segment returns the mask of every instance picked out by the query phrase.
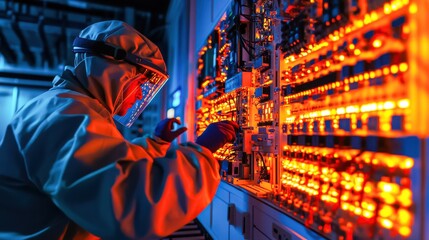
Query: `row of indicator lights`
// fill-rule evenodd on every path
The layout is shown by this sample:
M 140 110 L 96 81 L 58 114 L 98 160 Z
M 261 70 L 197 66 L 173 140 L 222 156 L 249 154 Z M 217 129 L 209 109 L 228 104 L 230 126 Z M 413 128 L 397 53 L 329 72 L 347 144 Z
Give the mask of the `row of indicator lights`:
M 344 116 L 350 120 L 349 125 L 347 132 L 352 132 L 356 130 L 360 131 L 364 130 L 369 131 L 375 131 L 388 132 L 392 131 L 392 117 L 402 117 L 403 122 L 401 128 L 395 127 L 394 130 L 409 131 L 411 128 L 411 124 L 405 121 L 404 115 L 393 115 L 393 112 L 380 112 L 379 114 L 371 116 L 365 113 L 360 116 L 357 114 L 347 114 Z M 309 121 L 300 120 L 289 125 L 296 125 L 290 127 L 287 131 L 282 133 L 289 133 L 291 134 L 295 132 L 298 133 L 301 131 L 311 133 L 321 133 L 325 132 L 326 127 L 324 121 L 328 120 L 332 121 L 329 132 L 333 133 L 344 128 L 340 128 L 340 116 L 336 116 L 332 118 L 319 118 L 315 119 L 311 117 Z M 368 118 L 375 118 L 379 119 L 377 124 L 372 123 L 371 126 L 368 126 Z M 314 122 L 318 122 L 317 127 L 308 127 L 304 130 L 302 129 L 303 125 L 314 126 Z
M 358 19 L 353 22 L 345 27 L 341 27 L 340 29 L 336 31 L 332 34 L 328 35 L 329 40 L 334 41 L 338 41 L 347 34 L 348 34 L 362 28 L 364 25 L 368 25 L 377 20 L 391 14 L 391 13 L 403 8 L 409 4 L 409 0 L 394 0 L 389 3 L 385 3 L 383 7 L 383 13 L 378 13 L 375 11 L 365 14 L 362 19 Z M 304 57 L 313 52 L 315 52 L 325 48 L 325 47 L 329 46 L 328 40 L 323 40 L 319 43 L 309 45 L 309 50 L 302 49 L 302 52 L 298 56 L 298 58 L 293 55 L 288 56 L 284 59 L 284 63 L 294 62 L 298 59 Z M 409 5 L 409 13 L 413 14 L 417 13 L 418 8 L 416 4 L 414 3 Z
M 399 116 L 403 118 L 403 123 L 402 130 L 407 131 L 411 129 L 411 125 L 406 121 L 403 113 L 396 112 L 400 110 L 394 110 L 396 113 L 390 110 L 384 109 L 384 111 L 380 111 L 376 114 L 371 116 L 364 112 L 362 114 L 356 113 L 347 113 L 343 116 L 350 120 L 350 126 L 349 131 L 360 130 L 366 130 L 388 132 L 392 130 L 392 118 L 395 116 Z M 311 127 L 306 129 L 309 133 L 318 132 L 324 132 L 326 127 L 325 125 L 325 121 L 328 120 L 332 121 L 331 130 L 329 131 L 333 132 L 340 129 L 340 115 L 324 116 L 311 117 L 306 114 L 302 114 L 305 116 L 302 118 L 298 118 L 294 116 L 287 117 L 286 120 L 285 125 L 290 124 L 294 124 L 294 127 L 289 128 L 289 132 L 284 133 L 292 133 L 293 130 L 299 132 L 303 125 L 312 126 L 314 122 L 318 122 L 317 128 Z M 368 119 L 374 117 L 378 119 L 377 125 L 372 124 L 372 126 L 368 129 Z M 358 128 L 358 120 L 360 125 Z M 396 128 L 397 131 L 401 129 Z
M 284 97 L 287 103 L 291 101 L 291 100 L 295 98 L 304 96 L 318 93 L 322 93 L 332 89 L 340 88 L 344 88 L 345 91 L 349 91 L 350 89 L 348 85 L 350 83 L 365 81 L 376 78 L 384 76 L 388 76 L 392 74 L 394 75 L 398 73 L 405 73 L 408 69 L 408 64 L 404 62 L 399 64 L 394 64 L 389 67 L 384 67 L 383 69 L 379 69 L 372 71 L 366 72 L 349 78 L 345 78 L 344 81 L 338 81 L 322 86 L 309 90 L 294 94 L 289 95 Z
M 285 118 L 285 123 L 290 124 L 288 123 L 293 123 L 296 121 L 301 121 L 307 119 L 312 119 L 316 118 L 323 117 L 335 116 L 339 118 L 338 114 L 339 115 L 358 113 L 368 113 L 376 111 L 391 110 L 398 108 L 399 109 L 404 109 L 409 108 L 410 104 L 409 99 L 403 99 L 396 101 L 391 101 L 375 102 L 359 105 L 351 105 L 334 109 L 327 109 L 309 112 L 304 114 L 296 115 L 289 116 Z
M 378 114 L 373 116 L 369 116 L 365 113 L 358 117 L 357 114 L 346 114 L 345 116 L 350 120 L 349 124 L 350 124 L 348 131 L 363 130 L 388 132 L 392 130 L 392 116 L 404 116 L 402 115 L 394 115 L 390 112 L 381 112 L 384 114 Z M 340 116 L 335 116 L 332 118 L 327 117 L 311 118 L 308 122 L 301 119 L 297 121 L 292 121 L 297 119 L 293 117 L 289 117 L 285 120 L 289 123 L 283 125 L 291 124 L 291 126 L 286 133 L 290 133 L 291 134 L 295 132 L 298 133 L 305 130 L 301 128 L 305 123 L 308 126 L 314 126 L 313 122 L 318 122 L 317 127 L 307 127 L 306 131 L 311 134 L 320 132 L 321 133 L 325 132 L 326 127 L 324 121 L 330 120 L 331 122 L 330 128 L 329 132 L 334 133 L 338 130 L 340 130 Z M 378 119 L 377 125 L 372 124 L 370 128 L 367 121 L 370 117 L 374 117 Z M 408 131 L 411 127 L 410 123 L 406 122 L 405 118 L 403 118 L 403 130 Z M 358 127 L 358 119 L 360 124 Z
M 318 87 L 318 90 L 326 90 L 337 87 L 341 86 L 343 82 L 346 84 L 360 81 L 372 79 L 384 76 L 393 75 L 406 72 L 409 68 L 408 63 L 404 62 L 397 64 L 392 64 L 391 66 L 387 66 L 380 69 L 375 70 L 366 72 L 349 78 L 346 78 L 342 81 L 338 81 L 334 83 L 328 84 L 324 86 Z M 290 79 L 300 79 L 300 82 L 305 82 L 308 80 L 315 81 L 324 74 L 327 72 L 321 70 L 332 67 L 332 60 L 324 60 L 323 66 L 317 65 L 312 68 L 302 68 L 300 74 L 299 72 L 292 75 L 289 69 L 284 72 L 286 82 L 290 82 Z M 362 53 L 361 50 L 355 48 L 354 44 L 350 44 L 349 47 L 350 49 L 354 49 L 353 53 L 358 56 Z M 345 60 L 345 56 L 341 54 L 341 55 L 333 57 L 337 58 L 341 62 Z M 305 77 L 312 73 L 316 74 L 311 79 Z M 378 41 L 374 39 L 374 43 L 378 43 Z M 305 94 L 306 91 L 297 94 Z M 337 63 L 336 67 L 341 67 Z
M 360 163 L 371 164 L 375 166 L 391 168 L 397 168 L 401 170 L 409 170 L 414 166 L 414 162 L 413 158 L 398 155 L 394 155 L 385 153 L 380 153 L 366 152 L 362 153 L 357 157 L 352 157 L 352 154 L 346 151 L 338 153 L 333 151 L 332 149 L 324 148 L 316 148 L 318 147 L 311 148 L 305 147 L 301 150 L 295 149 L 295 152 L 301 151 L 302 153 L 311 154 L 312 158 L 319 157 L 325 157 L 330 156 L 341 159 L 341 161 L 346 162 L 354 160 L 356 163 Z M 314 172 L 319 172 L 319 166 L 310 162 L 299 162 L 296 160 L 306 160 L 301 158 L 286 158 L 292 160 L 284 163 L 283 167 L 289 169 L 293 170 L 300 169 L 304 172 L 304 171 L 311 175 Z M 289 151 L 288 146 L 284 146 L 282 151 L 286 152 Z

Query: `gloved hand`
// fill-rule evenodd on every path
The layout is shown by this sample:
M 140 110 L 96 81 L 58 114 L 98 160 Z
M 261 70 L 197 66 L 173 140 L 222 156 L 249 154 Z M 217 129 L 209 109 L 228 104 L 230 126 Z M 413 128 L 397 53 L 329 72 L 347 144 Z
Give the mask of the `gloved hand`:
M 179 120 L 175 118 L 171 118 L 169 119 L 165 119 L 159 122 L 156 127 L 154 133 L 155 136 L 158 137 L 163 140 L 169 142 L 171 142 L 176 138 L 187 130 L 187 128 L 186 127 L 182 127 L 174 131 L 172 131 L 173 129 L 173 125 L 174 123 L 181 124 L 180 120 Z
M 237 123 L 232 121 L 225 120 L 220 122 L 211 123 L 203 133 L 196 139 L 196 143 L 205 147 L 209 149 L 213 153 L 217 151 L 221 147 L 228 142 L 233 143 L 236 139 L 236 132 L 238 131 L 239 127 Z

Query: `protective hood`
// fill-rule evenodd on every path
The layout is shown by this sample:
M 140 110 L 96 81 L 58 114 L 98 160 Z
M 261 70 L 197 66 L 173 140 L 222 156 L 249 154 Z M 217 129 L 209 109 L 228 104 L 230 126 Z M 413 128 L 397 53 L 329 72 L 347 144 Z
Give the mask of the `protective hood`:
M 79 38 L 103 42 L 111 46 L 122 48 L 128 54 L 139 57 L 139 65 L 138 65 L 122 60 L 116 60 L 111 57 L 90 53 L 80 53 L 76 54 L 75 63 L 75 73 L 77 78 L 85 89 L 95 98 L 99 100 L 107 109 L 113 115 L 121 105 L 124 98 L 123 91 L 138 74 L 141 74 L 140 66 L 150 70 L 168 78 L 165 63 L 161 53 L 157 46 L 144 36 L 132 27 L 122 21 L 112 20 L 95 23 L 89 26 L 80 32 Z

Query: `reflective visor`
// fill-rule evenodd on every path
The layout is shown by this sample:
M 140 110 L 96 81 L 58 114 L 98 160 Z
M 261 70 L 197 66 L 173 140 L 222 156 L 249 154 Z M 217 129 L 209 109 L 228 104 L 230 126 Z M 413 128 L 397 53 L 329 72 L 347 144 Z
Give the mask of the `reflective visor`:
M 137 99 L 128 110 L 127 109 L 125 114 L 121 116 L 117 114 L 114 115 L 114 119 L 126 127 L 130 127 L 140 115 L 145 108 L 146 108 L 156 95 L 165 83 L 167 82 L 168 78 L 153 71 L 146 69 L 144 69 L 142 73 L 145 77 L 143 81 L 135 87 L 138 89 L 123 92 L 128 92 L 134 96 L 124 96 L 124 103 L 129 97 L 133 98 L 139 95 L 142 99 Z M 122 106 L 122 102 L 120 108 L 126 107 L 128 106 Z M 136 79 L 135 81 L 141 81 Z

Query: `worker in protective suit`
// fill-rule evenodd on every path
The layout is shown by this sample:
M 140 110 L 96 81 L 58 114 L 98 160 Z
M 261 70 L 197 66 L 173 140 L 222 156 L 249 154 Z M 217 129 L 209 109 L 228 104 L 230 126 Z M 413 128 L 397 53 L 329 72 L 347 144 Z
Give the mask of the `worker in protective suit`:
M 119 21 L 105 21 L 90 25 L 81 32 L 74 42 L 75 62 L 74 67 L 66 67 L 61 76 L 56 76 L 51 89 L 30 101 L 18 111 L 8 126 L 4 137 L 0 143 L 0 239 L 151 239 L 169 235 L 196 217 L 211 202 L 220 181 L 218 164 L 211 154 L 227 142 L 233 142 L 238 125 L 229 121 L 213 123 L 197 139 L 195 144 L 190 142 L 170 147 L 172 141 L 187 129 L 183 127 L 173 131 L 173 124 L 181 123 L 174 119 L 165 119 L 158 124 L 153 134 L 130 141 L 126 140 L 117 129 L 114 121 L 130 126 L 168 78 L 164 61 L 157 46 L 126 23 Z

